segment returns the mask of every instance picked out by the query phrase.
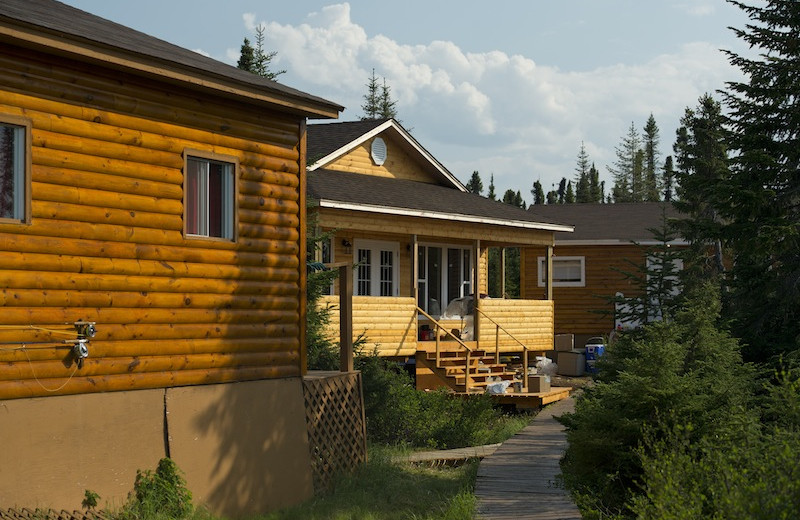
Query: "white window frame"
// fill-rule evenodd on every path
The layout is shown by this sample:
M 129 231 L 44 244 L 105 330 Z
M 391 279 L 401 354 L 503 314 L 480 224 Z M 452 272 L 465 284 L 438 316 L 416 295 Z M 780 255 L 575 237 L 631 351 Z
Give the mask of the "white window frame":
M 553 269 L 552 278 L 552 287 L 586 287 L 585 260 L 585 256 L 552 256 L 552 263 Z M 573 262 L 580 261 L 580 280 L 574 281 L 561 281 L 557 280 L 555 274 L 557 270 L 559 262 Z M 546 287 L 545 272 L 545 267 L 546 257 L 538 257 L 538 287 Z
M 392 297 L 399 296 L 400 249 L 399 242 L 362 239 L 354 239 L 353 250 L 353 262 L 358 265 L 358 250 L 371 250 L 372 262 L 370 268 L 370 287 L 369 294 L 361 294 L 359 285 L 358 266 L 356 272 L 354 283 L 354 294 L 364 296 L 380 296 L 381 271 L 380 256 L 381 251 L 391 251 L 394 259 L 392 273 Z
M 186 149 L 184 153 L 184 235 L 188 238 L 196 238 L 213 240 L 236 241 L 238 237 L 238 190 L 239 162 L 237 157 L 218 154 L 205 151 Z M 208 181 L 209 169 L 212 163 L 225 167 L 225 178 L 221 187 L 223 197 L 220 223 L 221 231 L 220 236 L 210 234 L 210 226 Z M 189 217 L 188 213 L 189 199 L 193 194 L 189 192 L 189 161 L 197 161 L 207 165 L 205 172 L 200 172 L 200 177 L 198 189 L 198 230 L 195 234 L 189 232 Z
M 0 216 L 0 222 L 7 223 L 30 223 L 31 193 L 31 129 L 32 125 L 30 120 L 17 116 L 0 114 L 0 125 L 13 128 L 14 140 L 12 144 L 14 154 L 12 168 L 13 183 L 12 202 L 12 215 L 5 217 Z

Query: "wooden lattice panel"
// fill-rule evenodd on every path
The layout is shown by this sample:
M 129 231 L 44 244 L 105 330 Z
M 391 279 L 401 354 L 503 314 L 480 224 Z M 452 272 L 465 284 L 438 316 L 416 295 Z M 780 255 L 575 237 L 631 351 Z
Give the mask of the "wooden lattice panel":
M 366 442 L 366 428 L 364 414 L 362 385 L 360 372 L 345 373 L 331 372 L 311 372 L 304 379 L 305 407 L 315 492 L 327 489 L 331 479 L 337 473 L 353 471 L 367 460 Z

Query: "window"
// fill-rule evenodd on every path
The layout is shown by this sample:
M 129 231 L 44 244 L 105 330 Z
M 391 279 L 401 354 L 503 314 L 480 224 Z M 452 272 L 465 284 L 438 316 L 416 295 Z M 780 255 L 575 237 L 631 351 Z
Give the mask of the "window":
M 418 295 L 420 308 L 434 316 L 440 315 L 452 300 L 472 295 L 472 248 L 454 247 L 422 246 L 418 247 Z
M 355 259 L 357 263 L 357 270 L 355 284 L 355 295 L 374 296 L 397 296 L 399 292 L 398 285 L 399 251 L 399 244 L 394 242 L 388 242 L 368 240 L 356 240 L 355 247 Z
M 585 276 L 585 257 L 552 257 L 552 283 L 553 287 L 584 287 L 586 283 Z M 543 288 L 546 285 L 545 274 L 545 257 L 538 257 L 538 285 Z
M 0 116 L 0 220 L 11 220 L 25 222 L 29 221 L 30 195 L 29 183 L 30 161 L 30 122 L 20 118 L 5 116 Z
M 235 157 L 222 156 L 200 152 L 187 152 L 186 157 L 184 185 L 185 211 L 185 235 L 192 236 L 236 240 L 236 183 L 238 162 Z

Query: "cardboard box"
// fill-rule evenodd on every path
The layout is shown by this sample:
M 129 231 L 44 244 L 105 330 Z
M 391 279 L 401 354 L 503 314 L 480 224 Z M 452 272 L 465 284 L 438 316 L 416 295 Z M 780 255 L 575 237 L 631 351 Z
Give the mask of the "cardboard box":
M 559 334 L 554 336 L 554 347 L 556 351 L 572 351 L 574 348 L 574 334 Z
M 528 378 L 528 392 L 533 393 L 550 392 L 550 377 L 545 375 L 530 375 Z
M 584 351 L 576 350 L 571 351 L 559 351 L 557 357 L 557 373 L 561 375 L 572 376 L 584 376 L 586 360 Z

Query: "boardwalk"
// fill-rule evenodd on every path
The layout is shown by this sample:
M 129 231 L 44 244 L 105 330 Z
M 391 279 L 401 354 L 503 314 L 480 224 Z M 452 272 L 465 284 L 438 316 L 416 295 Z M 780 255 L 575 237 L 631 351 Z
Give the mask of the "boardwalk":
M 580 513 L 565 490 L 553 486 L 554 477 L 560 472 L 559 460 L 566 446 L 566 440 L 563 428 L 553 417 L 573 410 L 574 402 L 572 397 L 550 405 L 541 411 L 530 425 L 504 443 L 491 455 L 482 460 L 479 467 L 475 492 L 478 499 L 477 518 L 487 520 L 520 520 L 524 519 L 563 520 L 581 519 Z

